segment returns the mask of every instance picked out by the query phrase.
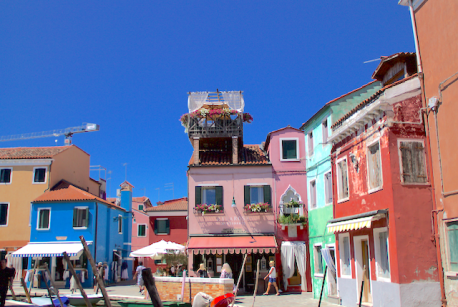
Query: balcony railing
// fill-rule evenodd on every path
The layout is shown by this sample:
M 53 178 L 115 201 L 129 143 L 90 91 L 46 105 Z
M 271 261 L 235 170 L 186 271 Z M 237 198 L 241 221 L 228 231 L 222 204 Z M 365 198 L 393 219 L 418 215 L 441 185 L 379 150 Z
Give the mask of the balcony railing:
M 213 120 L 206 118 L 193 118 L 189 116 L 188 121 L 188 127 L 187 129 L 189 138 L 194 137 L 206 138 L 221 137 L 243 136 L 243 119 L 241 115 L 238 115 L 234 118 L 229 117 L 225 118 L 217 118 Z

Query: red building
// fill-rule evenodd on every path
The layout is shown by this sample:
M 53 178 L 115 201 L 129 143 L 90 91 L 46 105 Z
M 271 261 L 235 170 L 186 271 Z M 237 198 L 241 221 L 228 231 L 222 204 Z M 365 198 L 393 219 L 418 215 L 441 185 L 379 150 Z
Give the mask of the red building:
M 158 242 L 162 240 L 174 242 L 180 244 L 186 245 L 188 237 L 187 224 L 187 214 L 188 200 L 186 196 L 182 198 L 165 201 L 162 205 L 151 207 L 145 209 L 146 213 L 149 217 L 149 228 L 148 226 L 149 245 Z M 156 272 L 158 266 L 165 267 L 165 264 L 161 264 L 161 260 L 156 260 L 154 261 L 148 261 L 146 266 L 151 268 L 153 273 Z
M 431 239 L 432 231 L 431 226 L 432 192 L 426 164 L 425 129 L 421 114 L 421 86 L 414 53 L 399 53 L 382 59 L 372 77 L 382 82 L 383 88 L 357 106 L 333 125 L 330 140 L 333 144 L 331 155 L 332 162 L 334 219 L 328 222 L 328 231 L 336 233 L 338 290 L 342 305 L 353 306 L 362 298 L 362 302 L 374 306 L 437 306 L 440 302 L 440 287 L 434 243 Z M 361 287 L 364 280 L 364 286 L 361 295 Z

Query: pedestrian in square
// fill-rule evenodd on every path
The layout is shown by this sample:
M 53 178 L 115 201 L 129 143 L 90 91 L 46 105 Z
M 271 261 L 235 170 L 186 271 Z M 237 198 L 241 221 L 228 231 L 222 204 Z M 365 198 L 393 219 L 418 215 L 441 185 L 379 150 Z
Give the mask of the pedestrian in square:
M 274 261 L 270 261 L 269 263 L 270 267 L 269 273 L 267 275 L 264 279 L 267 280 L 265 279 L 269 278 L 268 287 L 264 295 L 268 295 L 272 284 L 273 284 L 276 290 L 276 294 L 277 296 L 280 295 L 276 282 L 277 272 L 276 274 L 275 263 Z
M 7 268 L 7 264 L 5 259 L 0 260 L 0 307 L 4 307 L 5 305 L 6 298 L 9 285 L 10 282 L 13 283 L 13 279 L 14 275 L 12 274 L 13 272 L 11 269 Z

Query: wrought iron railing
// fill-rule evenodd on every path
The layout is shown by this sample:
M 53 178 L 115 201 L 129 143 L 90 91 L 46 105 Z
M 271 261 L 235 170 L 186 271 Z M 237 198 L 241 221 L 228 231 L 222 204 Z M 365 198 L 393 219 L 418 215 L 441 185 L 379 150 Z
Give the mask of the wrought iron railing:
M 243 136 L 243 119 L 240 115 L 233 118 L 235 119 L 229 118 L 225 119 L 219 118 L 211 120 L 204 118 L 194 118 L 188 117 L 188 137 L 198 137 L 205 138 L 220 137 Z

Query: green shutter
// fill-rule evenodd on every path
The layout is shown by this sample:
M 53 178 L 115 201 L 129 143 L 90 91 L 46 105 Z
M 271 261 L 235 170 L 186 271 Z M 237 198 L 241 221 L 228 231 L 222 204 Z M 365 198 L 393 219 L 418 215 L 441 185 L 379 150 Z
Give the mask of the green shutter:
M 219 205 L 223 206 L 223 187 L 221 186 L 216 186 L 215 189 L 215 194 L 216 204 Z
M 73 210 L 73 227 L 77 227 L 77 216 L 78 210 L 79 209 L 75 208 Z
M 458 270 L 458 222 L 452 222 L 447 224 L 448 232 L 448 236 L 450 255 L 450 265 L 451 271 L 457 272 Z
M 269 203 L 267 204 L 271 205 L 271 192 L 270 185 L 265 185 L 263 186 L 264 192 L 264 203 Z
M 158 222 L 157 218 L 154 222 L 154 232 L 157 236 L 158 230 Z
M 250 194 L 250 186 L 244 186 L 244 205 L 250 204 L 251 203 Z
M 85 221 L 85 227 L 88 227 L 89 221 L 89 208 L 86 208 L 85 211 L 86 220 Z
M 195 188 L 195 205 L 197 205 L 201 204 L 202 188 L 203 187 L 197 186 Z
M 170 234 L 170 223 L 168 219 L 165 221 L 165 225 L 166 229 L 165 232 L 168 234 Z

